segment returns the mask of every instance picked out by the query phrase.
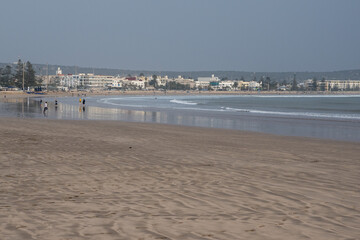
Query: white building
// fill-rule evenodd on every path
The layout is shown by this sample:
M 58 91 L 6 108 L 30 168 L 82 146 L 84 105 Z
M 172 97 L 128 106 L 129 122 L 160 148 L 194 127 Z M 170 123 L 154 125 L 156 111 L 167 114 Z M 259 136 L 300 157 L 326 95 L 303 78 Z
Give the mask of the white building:
M 60 83 L 59 81 L 60 86 L 68 88 L 76 88 L 79 84 L 79 75 L 75 75 L 70 74 L 66 75 L 61 75 L 57 76 L 59 77 Z
M 145 81 L 141 80 L 142 79 L 130 80 L 126 80 L 126 78 L 123 82 L 123 84 L 129 87 L 133 87 L 137 89 L 144 89 L 145 87 Z
M 169 80 L 168 76 L 160 77 L 162 76 L 157 76 L 156 82 L 157 84 L 157 86 L 161 86 L 165 87 L 167 83 Z
M 62 75 L 62 71 L 60 67 L 59 66 L 56 72 L 56 75 Z
M 252 90 L 256 90 L 256 89 L 260 88 L 260 83 L 259 83 L 255 81 L 250 81 L 248 85 L 248 88 Z
M 113 80 L 112 87 L 115 88 L 122 88 L 123 86 L 123 82 L 125 79 L 126 78 L 122 78 L 118 76 L 119 77 L 115 77 Z
M 325 90 L 332 90 L 336 89 L 341 90 L 359 90 L 360 88 L 360 80 L 325 80 Z M 318 85 L 322 84 L 321 81 L 318 81 L 317 83 Z
M 219 78 L 214 76 L 214 75 L 213 73 L 211 77 L 198 77 L 198 79 L 195 83 L 195 85 L 197 88 L 201 87 L 199 88 L 204 88 L 209 87 L 211 82 L 219 82 L 220 80 Z
M 218 87 L 220 89 L 227 89 L 225 88 L 229 89 L 232 89 L 234 84 L 234 81 L 220 81 Z
M 214 76 L 214 75 L 213 73 L 211 77 L 198 77 L 198 81 L 201 82 L 209 82 L 207 83 L 214 82 L 219 82 L 220 80 L 219 78 Z
M 195 83 L 195 87 L 198 88 L 205 88 L 209 87 L 210 83 L 211 82 L 203 81 L 196 81 Z
M 114 78 L 116 78 L 114 76 L 102 75 L 86 74 L 83 73 L 79 74 L 79 85 L 80 85 L 84 87 L 95 88 L 105 88 L 111 86 L 112 86 Z

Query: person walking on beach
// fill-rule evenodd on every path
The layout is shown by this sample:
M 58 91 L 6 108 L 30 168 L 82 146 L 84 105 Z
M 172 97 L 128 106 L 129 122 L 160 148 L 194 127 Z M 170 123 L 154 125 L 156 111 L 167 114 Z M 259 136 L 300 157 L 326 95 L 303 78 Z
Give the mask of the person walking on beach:
M 85 98 L 84 97 L 82 102 L 83 104 L 83 110 L 85 113 Z
M 48 106 L 47 102 L 45 102 L 44 107 L 44 111 L 43 112 L 45 116 L 47 109 L 48 111 Z
M 80 97 L 79 102 L 80 105 L 82 103 L 82 99 Z

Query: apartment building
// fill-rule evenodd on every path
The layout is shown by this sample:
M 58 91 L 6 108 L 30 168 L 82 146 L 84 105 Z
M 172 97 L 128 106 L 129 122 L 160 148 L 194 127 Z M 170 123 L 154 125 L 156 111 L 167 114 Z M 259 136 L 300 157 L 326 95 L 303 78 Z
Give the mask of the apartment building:
M 213 73 L 211 77 L 198 77 L 198 82 L 209 82 L 207 83 L 214 82 L 219 82 L 220 80 L 219 78 L 214 76 L 214 75 Z
M 326 91 L 335 90 L 359 90 L 360 88 L 360 80 L 325 80 L 325 89 Z M 322 84 L 321 82 L 318 84 Z
M 201 88 L 205 88 L 211 85 L 209 84 L 212 83 L 213 87 L 214 85 L 218 85 L 219 84 L 214 84 L 216 81 L 216 83 L 220 81 L 220 79 L 219 78 L 214 76 L 214 75 L 213 73 L 211 77 L 198 77 L 197 82 L 196 80 L 195 85 L 198 89 L 199 87 Z
M 339 91 L 354 90 L 359 90 L 360 88 L 360 80 L 325 80 L 323 81 L 316 81 L 316 90 L 325 91 L 336 91 L 341 90 Z M 309 79 L 304 81 L 304 85 L 305 89 L 307 89 L 314 90 L 315 88 L 313 79 Z
M 174 81 L 181 84 L 185 85 L 189 85 L 191 87 L 189 88 L 193 88 L 195 87 L 195 83 L 194 79 L 188 78 L 183 78 L 183 77 L 179 75 L 178 77 L 173 79 L 173 81 Z
M 107 75 L 102 75 L 88 74 L 82 73 L 80 74 L 79 75 L 79 85 L 85 87 L 94 88 L 98 88 L 98 89 L 102 88 L 106 88 L 110 86 L 112 86 L 114 78 L 116 77 Z

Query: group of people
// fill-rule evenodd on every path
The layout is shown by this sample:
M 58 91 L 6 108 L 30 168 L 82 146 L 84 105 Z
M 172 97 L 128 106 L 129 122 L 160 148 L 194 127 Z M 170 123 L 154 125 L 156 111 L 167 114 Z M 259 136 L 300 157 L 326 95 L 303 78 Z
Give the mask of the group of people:
M 48 103 L 49 102 L 45 101 L 43 111 L 43 113 L 45 116 L 48 109 Z M 85 98 L 81 99 L 80 97 L 79 102 L 81 104 L 82 104 L 84 112 L 85 110 Z M 54 102 L 55 106 L 55 108 L 56 110 L 58 106 L 58 102 L 56 98 Z M 40 106 L 42 106 L 42 102 L 43 102 L 41 98 L 40 100 Z
M 79 112 L 83 111 L 84 113 L 85 111 L 85 98 L 81 99 L 80 97 L 79 102 Z
M 81 99 L 80 97 L 79 102 L 80 105 L 82 103 L 83 106 L 85 106 L 85 98 Z

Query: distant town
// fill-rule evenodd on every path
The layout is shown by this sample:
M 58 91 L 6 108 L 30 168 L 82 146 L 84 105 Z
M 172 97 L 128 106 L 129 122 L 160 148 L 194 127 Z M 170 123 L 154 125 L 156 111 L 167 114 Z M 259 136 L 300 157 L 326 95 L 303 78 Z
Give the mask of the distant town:
M 30 92 L 39 91 L 71 91 L 75 90 L 82 91 L 104 90 L 121 91 L 142 90 L 146 91 L 153 90 L 182 90 L 187 91 L 191 90 L 206 91 L 360 91 L 360 80 L 354 80 L 336 79 L 329 80 L 324 78 L 320 79 L 313 78 L 300 82 L 297 81 L 295 73 L 291 80 L 279 82 L 269 77 L 263 76 L 246 81 L 243 77 L 239 79 L 220 78 L 214 74 L 207 76 L 200 76 L 196 78 L 184 77 L 180 75 L 176 77 L 172 77 L 157 75 L 146 75 L 142 73 L 135 75 L 127 74 L 126 76 L 114 75 L 97 75 L 94 73 L 63 74 L 61 67 L 57 67 L 56 74 L 51 75 L 47 74 L 36 75 L 31 62 L 22 63 L 19 59 L 15 71 L 8 65 L 0 69 L 0 91 L 26 91 Z
M 89 73 L 69 74 L 63 75 L 60 66 L 57 71 L 56 75 L 49 76 L 48 81 L 48 85 L 55 87 L 59 90 L 66 91 L 73 89 L 88 89 L 109 90 L 113 89 L 122 90 L 153 90 L 157 89 L 168 90 L 192 90 L 215 91 L 228 91 L 245 90 L 258 91 L 274 91 L 272 90 L 285 91 L 297 90 L 304 91 L 346 91 L 353 90 L 358 91 L 360 88 L 360 80 L 329 80 L 323 79 L 319 81 L 316 79 L 309 79 L 302 83 L 297 83 L 295 75 L 293 82 L 286 84 L 277 83 L 268 78 L 260 78 L 259 81 L 252 81 L 225 79 L 221 79 L 215 75 L 199 77 L 197 79 L 187 78 L 180 76 L 173 78 L 166 76 L 160 76 L 154 75 L 150 76 L 146 76 L 142 74 L 138 76 L 115 76 L 97 75 Z M 48 80 L 44 77 L 43 82 Z M 292 86 L 295 82 L 296 86 Z

